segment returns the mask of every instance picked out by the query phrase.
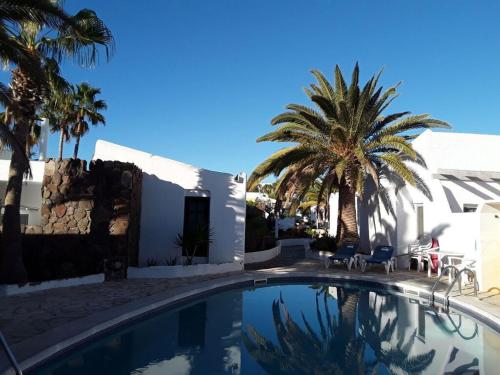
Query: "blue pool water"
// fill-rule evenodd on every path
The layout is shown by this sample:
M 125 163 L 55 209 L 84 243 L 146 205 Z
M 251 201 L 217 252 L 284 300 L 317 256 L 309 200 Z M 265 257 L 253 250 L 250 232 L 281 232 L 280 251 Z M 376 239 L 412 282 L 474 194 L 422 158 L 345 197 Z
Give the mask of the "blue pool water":
M 281 285 L 233 290 L 207 296 L 173 309 L 160 312 L 144 320 L 134 323 L 84 345 L 30 373 L 33 374 L 83 374 L 152 374 L 394 374 L 498 374 L 500 339 L 496 333 L 467 317 L 456 313 L 440 313 L 402 295 L 356 286 L 315 285 Z

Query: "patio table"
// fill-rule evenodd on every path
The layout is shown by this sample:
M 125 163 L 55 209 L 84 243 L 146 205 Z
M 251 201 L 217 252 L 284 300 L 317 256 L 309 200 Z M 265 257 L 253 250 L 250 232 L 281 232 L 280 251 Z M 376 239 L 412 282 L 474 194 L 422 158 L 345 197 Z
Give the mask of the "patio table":
M 441 268 L 443 264 L 442 260 L 445 257 L 463 258 L 465 254 L 464 254 L 453 252 L 438 250 L 428 250 L 427 252 L 426 250 L 426 255 L 428 264 L 427 269 L 428 267 L 428 277 L 431 277 L 431 261 L 431 255 L 435 254 L 436 256 L 437 254 L 438 262 L 438 268 L 437 273 L 438 277 L 441 276 Z M 451 259 L 449 259 L 448 265 L 451 265 Z M 451 283 L 451 275 L 449 272 L 449 279 Z

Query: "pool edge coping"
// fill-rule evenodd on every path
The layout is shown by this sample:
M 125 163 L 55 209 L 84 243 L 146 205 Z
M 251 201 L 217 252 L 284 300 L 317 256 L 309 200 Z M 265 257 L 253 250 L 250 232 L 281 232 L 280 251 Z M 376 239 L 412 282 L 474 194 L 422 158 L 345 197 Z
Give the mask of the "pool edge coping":
M 28 356 L 20 362 L 20 366 L 23 371 L 29 371 L 46 362 L 52 358 L 61 355 L 95 336 L 101 335 L 129 322 L 143 318 L 157 311 L 180 304 L 201 296 L 217 292 L 249 286 L 253 286 L 255 280 L 267 279 L 268 285 L 278 285 L 285 282 L 365 282 L 385 287 L 391 287 L 408 296 L 412 295 L 418 298 L 429 298 L 431 292 L 427 288 L 402 281 L 394 281 L 382 279 L 376 276 L 368 275 L 343 275 L 313 271 L 309 272 L 305 271 L 282 275 L 271 272 L 258 271 L 250 274 L 234 275 L 222 280 L 215 280 L 207 285 L 198 287 L 142 306 L 121 314 L 113 318 L 97 324 L 91 328 L 85 329 L 71 337 L 52 344 L 43 350 Z M 500 334 L 500 318 L 476 306 L 469 304 L 454 297 L 450 297 L 448 306 L 470 316 Z M 442 305 L 444 301 L 444 295 L 439 292 L 435 292 L 435 301 L 437 305 Z M 8 374 L 10 369 L 8 368 L 2 374 Z M 120 307 L 127 307 L 127 303 Z

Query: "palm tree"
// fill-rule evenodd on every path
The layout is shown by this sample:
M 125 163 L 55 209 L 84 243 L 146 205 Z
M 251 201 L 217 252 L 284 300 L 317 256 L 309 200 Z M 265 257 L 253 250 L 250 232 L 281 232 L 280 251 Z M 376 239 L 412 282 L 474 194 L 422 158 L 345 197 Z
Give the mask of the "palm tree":
M 58 156 L 58 160 L 61 161 L 63 156 L 63 152 L 64 142 L 69 142 L 71 137 L 70 132 L 71 115 L 74 111 L 72 97 L 71 93 L 61 92 L 63 93 L 56 93 L 49 99 L 44 104 L 41 116 L 49 120 L 50 130 L 53 134 L 59 132 Z
M 97 100 L 96 96 L 101 93 L 101 90 L 93 87 L 86 83 L 82 83 L 73 88 L 73 117 L 75 121 L 71 129 L 71 134 L 76 138 L 73 158 L 77 160 L 80 141 L 81 137 L 85 135 L 89 130 L 89 125 L 88 121 L 95 126 L 100 123 L 105 124 L 105 117 L 99 112 L 106 109 L 107 107 L 106 103 L 102 100 Z
M 384 115 L 385 111 L 397 96 L 396 90 L 399 84 L 384 91 L 378 84 L 381 72 L 374 76 L 360 89 L 359 83 L 359 68 L 357 63 L 352 74 L 351 84 L 347 86 L 339 66 L 335 68 L 335 81 L 333 86 L 318 70 L 311 71 L 318 82 L 305 90 L 310 100 L 317 106 L 319 110 L 296 104 L 287 105 L 288 111 L 275 117 L 271 123 L 280 127 L 276 130 L 261 137 L 256 141 L 293 142 L 294 146 L 284 148 L 273 154 L 256 168 L 248 180 L 250 187 L 272 174 L 278 176 L 283 172 L 285 187 L 290 181 L 298 180 L 302 189 L 307 189 L 319 177 L 323 178 L 323 188 L 329 191 L 338 186 L 339 195 L 338 236 L 340 241 L 359 240 L 355 201 L 357 194 L 363 195 L 366 179 L 372 179 L 378 187 L 380 180 L 379 169 L 387 168 L 396 173 L 407 183 L 415 186 L 421 180 L 411 165 L 420 158 L 410 142 L 415 135 L 407 132 L 428 128 L 449 128 L 448 123 L 432 118 L 428 114 L 410 116 L 410 112 L 401 112 Z
M 73 19 L 61 8 L 59 2 L 52 0 L 2 0 L 0 3 L 0 57 L 4 63 L 24 64 L 36 69 L 36 64 L 32 64 L 30 53 L 27 49 L 12 39 L 10 28 L 20 23 L 31 22 L 48 25 L 51 28 L 61 30 L 70 27 L 76 28 L 77 26 Z
M 10 46 L 22 52 L 23 58 L 10 60 L 17 65 L 12 71 L 10 104 L 6 109 L 12 118 L 14 124 L 12 132 L 17 143 L 26 145 L 30 127 L 43 101 L 43 97 L 50 86 L 46 67 L 54 61 L 58 63 L 67 57 L 72 59 L 83 66 L 92 66 L 98 62 L 99 47 L 104 47 L 106 58 L 110 57 L 114 47 L 112 34 L 94 12 L 84 8 L 75 15 L 70 17 L 61 25 L 55 25 L 48 19 L 9 19 L 10 24 L 2 23 L 2 30 L 9 38 Z M 8 181 L 4 203 L 3 230 L 3 247 L 0 256 L 0 282 L 18 282 L 27 279 L 22 260 L 22 250 L 19 211 L 23 176 L 29 167 L 24 150 L 14 147 L 12 153 Z M 30 4 L 24 0 L 21 4 Z

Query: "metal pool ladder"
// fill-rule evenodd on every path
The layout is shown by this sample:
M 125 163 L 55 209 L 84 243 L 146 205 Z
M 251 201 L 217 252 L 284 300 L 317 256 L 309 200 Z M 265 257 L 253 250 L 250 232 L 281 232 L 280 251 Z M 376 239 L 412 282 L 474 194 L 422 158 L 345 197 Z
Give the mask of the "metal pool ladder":
M 461 283 L 462 273 L 467 273 L 472 276 L 472 280 L 474 289 L 474 296 L 477 297 L 477 288 L 476 273 L 469 268 L 458 269 L 457 267 L 452 265 L 447 266 L 442 268 L 441 273 L 439 277 L 434 283 L 431 289 L 430 296 L 431 303 L 434 304 L 435 294 L 435 290 L 441 279 L 445 275 L 445 271 L 449 271 L 451 269 L 455 269 L 456 273 L 450 285 L 446 291 L 444 295 L 444 305 L 446 309 L 449 309 L 449 294 L 453 288 L 458 279 L 459 283 L 459 293 L 462 294 L 462 285 Z
M 18 363 L 13 352 L 12 351 L 9 346 L 1 331 L 0 332 L 0 342 L 11 364 L 15 371 L 16 375 L 23 375 L 23 372 Z

